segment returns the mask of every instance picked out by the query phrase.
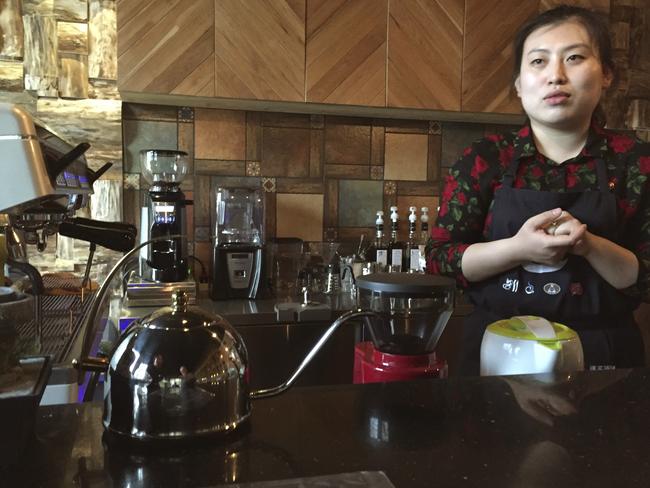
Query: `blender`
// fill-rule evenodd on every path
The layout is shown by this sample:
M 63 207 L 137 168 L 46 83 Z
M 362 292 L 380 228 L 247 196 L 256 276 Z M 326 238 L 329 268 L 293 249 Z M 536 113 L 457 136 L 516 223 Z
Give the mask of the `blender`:
M 255 300 L 261 287 L 260 282 L 263 275 L 264 209 L 263 202 L 263 194 L 260 189 L 242 188 L 217 188 L 215 198 L 216 207 L 213 215 L 216 219 L 212 277 L 210 291 L 210 297 L 214 300 L 233 299 L 238 298 Z
M 359 309 L 374 312 L 375 316 L 363 318 L 371 340 L 358 343 L 355 348 L 353 383 L 364 383 L 412 380 L 418 378 L 443 378 L 447 376 L 447 363 L 436 355 L 435 348 L 453 311 L 455 284 L 453 279 L 436 275 L 397 273 L 375 273 L 357 277 L 356 282 Z

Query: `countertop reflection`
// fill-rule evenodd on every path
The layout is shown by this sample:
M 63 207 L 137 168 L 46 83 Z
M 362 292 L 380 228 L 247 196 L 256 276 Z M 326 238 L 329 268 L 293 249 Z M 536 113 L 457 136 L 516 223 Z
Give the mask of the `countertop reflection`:
M 403 383 L 297 388 L 277 397 L 254 401 L 251 423 L 233 437 L 165 448 L 143 448 L 105 438 L 101 423 L 102 404 L 40 407 L 37 429 L 38 435 L 18 466 L 0 473 L 8 486 L 144 486 L 213 486 L 226 483 L 284 479 L 361 471 L 383 471 L 396 487 L 445 487 L 472 486 L 527 487 L 573 487 L 650 486 L 650 457 L 647 453 L 650 435 L 650 369 L 574 373 L 570 374 L 431 380 Z

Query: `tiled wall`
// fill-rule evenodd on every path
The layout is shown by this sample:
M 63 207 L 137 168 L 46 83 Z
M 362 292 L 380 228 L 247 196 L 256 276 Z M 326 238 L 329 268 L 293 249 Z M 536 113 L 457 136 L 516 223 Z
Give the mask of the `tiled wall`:
M 141 177 L 138 151 L 145 148 L 182 149 L 193 155 L 193 177 L 187 179 L 181 187 L 195 203 L 188 213 L 190 239 L 195 241 L 195 254 L 209 264 L 211 191 L 217 185 L 262 187 L 265 193 L 266 217 L 266 237 L 297 237 L 311 241 L 330 240 L 357 241 L 362 233 L 372 237 L 376 210 L 398 205 L 402 220 L 401 231 L 405 232 L 408 206 L 429 206 L 433 215 L 438 204 L 441 178 L 465 146 L 487 133 L 508 127 L 429 121 L 398 120 L 223 110 L 215 109 L 123 104 L 124 173 L 124 202 L 125 220 L 137 223 L 141 202 L 148 183 Z

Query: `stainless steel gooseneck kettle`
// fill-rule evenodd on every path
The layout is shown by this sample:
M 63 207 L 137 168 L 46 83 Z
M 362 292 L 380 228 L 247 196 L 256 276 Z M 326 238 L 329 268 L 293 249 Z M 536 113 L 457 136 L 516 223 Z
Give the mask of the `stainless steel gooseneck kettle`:
M 106 371 L 106 386 L 103 424 L 109 432 L 140 440 L 167 440 L 226 433 L 234 430 L 251 415 L 251 399 L 276 395 L 288 389 L 322 346 L 340 325 L 349 319 L 361 317 L 377 317 L 373 312 L 354 310 L 341 315 L 323 334 L 287 381 L 275 387 L 251 392 L 249 386 L 249 371 L 247 350 L 240 334 L 223 318 L 187 304 L 187 297 L 183 291 L 173 296 L 173 306 L 162 308 L 134 323 L 124 332 L 107 361 L 87 356 L 89 348 L 83 350 L 80 361 L 75 362 L 80 370 Z M 118 267 L 129 257 L 127 253 L 109 274 L 94 300 L 99 301 Z M 96 317 L 90 316 L 86 322 L 86 336 L 94 337 L 92 325 Z M 89 314 L 96 314 L 100 303 L 94 303 Z

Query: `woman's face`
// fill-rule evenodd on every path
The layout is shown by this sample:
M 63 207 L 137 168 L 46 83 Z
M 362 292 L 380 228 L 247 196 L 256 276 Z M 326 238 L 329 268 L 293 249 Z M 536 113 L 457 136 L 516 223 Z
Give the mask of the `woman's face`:
M 577 21 L 567 21 L 560 24 L 541 27 L 531 33 L 525 41 L 519 75 L 514 83 L 525 111 L 534 125 L 567 130 L 582 129 L 588 124 L 601 96 L 603 90 L 611 85 L 612 73 L 605 73 L 596 50 L 586 29 Z

